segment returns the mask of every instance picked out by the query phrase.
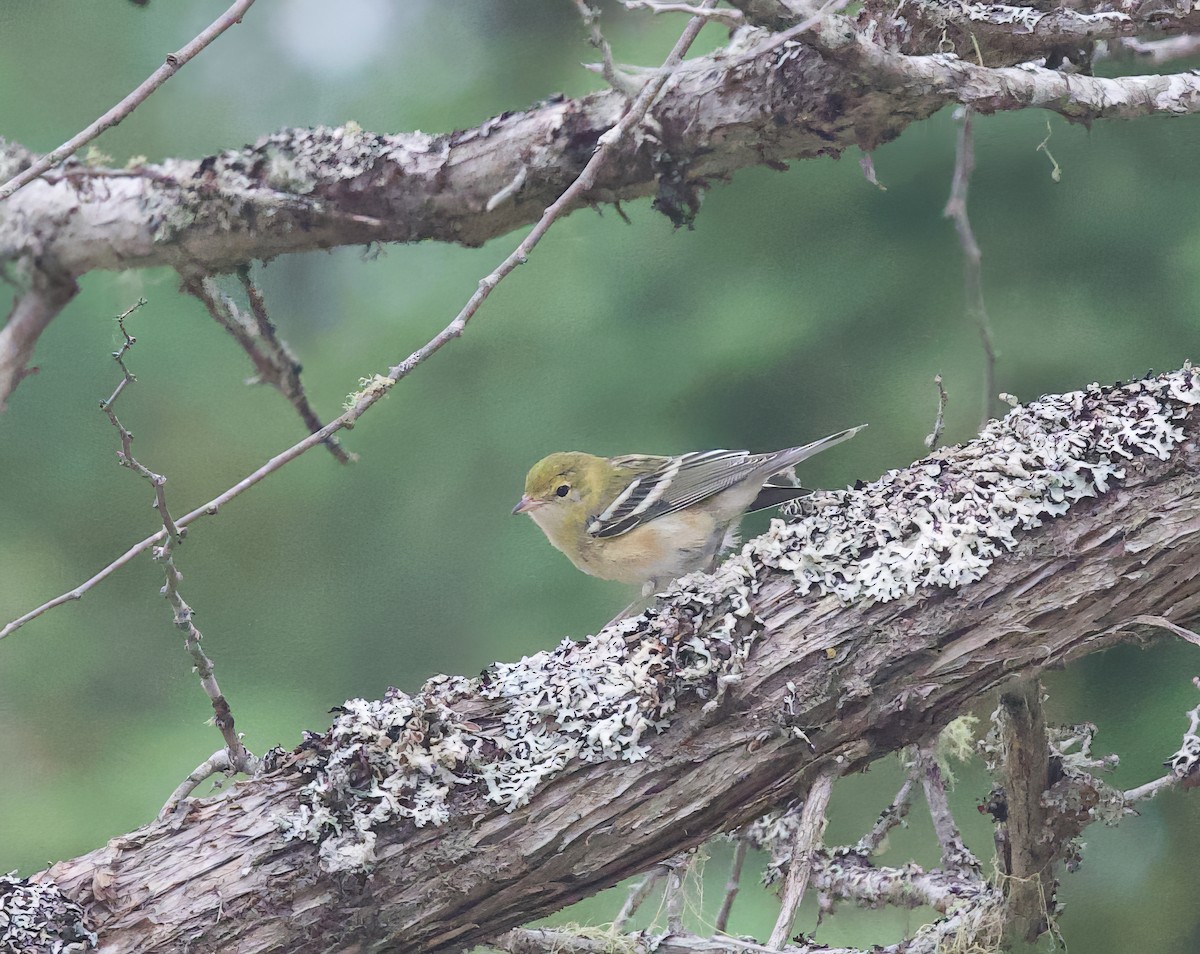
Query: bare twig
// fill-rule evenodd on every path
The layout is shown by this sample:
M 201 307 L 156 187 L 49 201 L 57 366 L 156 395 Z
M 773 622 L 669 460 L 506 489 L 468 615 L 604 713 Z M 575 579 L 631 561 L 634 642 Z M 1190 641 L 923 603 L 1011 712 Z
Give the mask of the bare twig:
M 655 866 L 652 870 L 646 873 L 630 890 L 622 907 L 613 921 L 613 930 L 618 933 L 624 930 L 628 923 L 652 891 L 664 877 L 667 871 L 661 866 Z
M 315 433 L 324 426 L 310 403 L 300 378 L 301 365 L 286 343 L 280 339 L 270 318 L 261 292 L 252 279 L 247 268 L 237 270 L 250 307 L 250 315 L 243 312 L 231 298 L 222 292 L 211 277 L 184 277 L 183 289 L 198 299 L 213 317 L 234 339 L 254 364 L 258 374 L 247 383 L 265 383 L 275 388 L 291 403 L 310 433 Z M 332 435 L 324 442 L 334 457 L 341 463 L 348 463 L 353 459 Z
M 934 382 L 938 392 L 938 401 L 936 417 L 933 431 L 925 438 L 924 443 L 927 449 L 932 450 L 938 446 L 944 426 L 944 413 L 948 399 L 947 394 L 944 388 L 942 375 L 939 373 L 935 375 Z
M 610 87 L 630 98 L 636 95 L 638 88 L 636 81 L 617 68 L 614 62 L 611 48 L 599 27 L 600 10 L 590 6 L 586 0 L 572 0 L 585 26 L 589 30 L 589 43 L 600 52 L 602 60 L 598 70 Z
M 714 932 L 720 934 L 726 931 L 733 904 L 740 888 L 740 879 L 749 847 L 749 843 L 746 837 L 739 835 L 736 839 L 734 852 L 721 906 L 716 917 L 714 925 Z
M 160 509 L 168 526 L 168 535 L 161 547 L 153 548 L 154 557 L 164 568 L 166 580 L 162 593 L 174 611 L 174 623 L 185 635 L 185 647 L 193 660 L 195 671 L 214 711 L 214 723 L 225 741 L 229 764 L 233 770 L 253 774 L 257 768 L 258 761 L 243 745 L 236 731 L 232 711 L 217 682 L 211 660 L 201 647 L 202 635 L 194 624 L 194 612 L 183 598 L 178 589 L 182 576 L 174 562 L 174 550 L 182 541 L 182 536 L 178 531 L 170 532 L 170 518 L 163 501 Z M 164 479 L 160 477 L 155 489 L 161 500 L 161 485 Z
M 633 10 L 647 10 L 656 14 L 671 13 L 681 13 L 727 23 L 732 26 L 740 25 L 746 19 L 740 10 L 720 8 L 707 8 L 679 2 L 664 2 L 664 0 L 622 0 L 624 7 Z
M 1124 791 L 1123 795 L 1126 803 L 1131 805 L 1135 803 L 1153 798 L 1162 791 L 1173 787 L 1179 782 L 1179 778 L 1174 773 L 1170 773 L 1137 787 Z
M 990 323 L 983 294 L 981 260 L 981 253 L 968 216 L 967 203 L 970 178 L 974 169 L 972 107 L 965 106 L 955 111 L 955 116 L 960 122 L 956 148 L 956 160 L 950 197 L 944 209 L 944 216 L 953 220 L 963 252 L 964 281 L 967 313 L 978 329 L 984 353 L 983 399 L 981 428 L 991 419 L 995 392 L 995 367 L 996 359 Z
M 231 710 L 216 681 L 212 663 L 200 646 L 202 635 L 193 623 L 194 613 L 177 589 L 182 577 L 174 561 L 174 549 L 181 544 L 186 528 L 181 529 L 170 515 L 165 495 L 166 477 L 149 470 L 134 457 L 132 450 L 133 435 L 117 418 L 114 405 L 126 388 L 137 380 L 124 363 L 124 358 L 137 340 L 127 332 L 125 321 L 135 311 L 146 304 L 145 298 L 140 300 L 116 319 L 124 341 L 113 357 L 124 375 L 108 399 L 100 402 L 100 408 L 118 432 L 121 446 L 118 456 L 119 462 L 147 480 L 154 489 L 156 507 L 162 520 L 164 540 L 161 546 L 153 549 L 153 557 L 164 567 L 165 583 L 161 591 L 173 609 L 175 626 L 185 633 L 185 647 L 192 658 L 201 683 L 213 707 L 215 724 L 225 740 L 229 766 L 234 770 L 253 773 L 258 761 L 245 749 L 237 735 Z
M 0 187 L 0 200 L 6 199 L 22 187 L 70 156 L 84 145 L 93 140 L 106 130 L 120 123 L 183 66 L 229 28 L 240 21 L 255 0 L 237 0 L 226 11 L 185 46 L 167 56 L 164 63 L 132 92 L 107 112 L 75 136 L 38 160 Z
M 4 326 L 0 330 L 0 412 L 4 411 L 7 399 L 23 379 L 38 370 L 27 366 L 39 337 L 54 317 L 58 315 L 78 292 L 79 287 L 70 276 L 56 277 L 36 269 L 29 288 L 17 298 Z
M 667 873 L 667 878 L 664 890 L 664 903 L 667 920 L 667 929 L 670 934 L 683 934 L 683 915 L 685 898 L 684 885 L 689 871 L 695 858 L 695 852 L 690 852 L 675 857 L 664 863 Z
M 836 768 L 828 767 L 820 772 L 810 788 L 803 807 L 799 826 L 792 845 L 791 858 L 781 897 L 781 910 L 767 944 L 771 950 L 781 950 L 789 939 L 795 917 L 808 886 L 813 864 L 812 852 L 819 846 L 826 822 L 825 814 L 831 794 L 834 782 L 840 773 Z
M 477 289 L 460 312 L 446 328 L 403 362 L 389 369 L 387 377 L 393 384 L 453 339 L 461 336 L 467 324 L 500 281 L 525 261 L 553 223 L 586 195 L 594 186 L 599 173 L 617 144 L 641 122 L 673 71 L 677 68 L 706 21 L 696 16 L 690 21 L 659 71 L 650 78 L 620 120 L 610 129 L 599 137 L 596 150 L 577 178 L 547 209 L 522 242 L 489 274 L 480 281 Z
M 170 795 L 157 817 L 161 820 L 174 813 L 198 786 L 211 777 L 237 770 L 231 766 L 228 749 L 222 748 L 215 752 L 188 775 Z
M 545 212 L 533 228 L 512 253 L 479 282 L 479 287 L 451 323 L 405 360 L 389 369 L 388 374 L 364 380 L 362 390 L 351 396 L 346 412 L 314 433 L 272 458 L 238 483 L 177 521 L 182 529 L 201 516 L 216 514 L 221 507 L 288 463 L 343 429 L 353 427 L 358 418 L 387 394 L 393 386 L 452 340 L 461 336 L 467 324 L 498 283 L 525 261 L 553 223 L 574 205 L 585 200 L 584 196 L 594 185 L 600 169 L 608 160 L 617 145 L 644 117 L 704 25 L 704 19 L 694 18 L 688 24 L 658 73 L 650 79 L 619 121 L 598 139 L 596 150 L 576 179 Z M 22 626 L 53 608 L 81 598 L 89 590 L 136 556 L 164 538 L 164 530 L 139 542 L 88 580 L 12 621 L 0 629 L 0 639 L 10 635 Z
M 1049 743 L 1042 703 L 1040 683 L 1035 679 L 1021 679 L 1011 688 L 1002 693 L 1000 703 L 1000 733 L 1007 812 L 1004 828 L 1007 834 L 1007 851 L 1000 854 L 1007 863 L 1005 887 L 1008 898 L 1005 934 L 1014 939 L 1024 939 L 1031 943 L 1047 929 L 1047 914 L 1054 909 L 1055 885 L 1052 875 L 1053 853 L 1046 837 L 1046 811 L 1042 798 L 1049 785 Z
M 1133 37 L 1122 38 L 1118 42 L 1123 49 L 1141 58 L 1147 59 L 1152 63 L 1158 65 L 1177 59 L 1200 55 L 1200 34 L 1184 34 L 1155 40 L 1144 40 Z
M 931 740 L 917 747 L 916 769 L 920 778 L 933 825 L 941 850 L 941 866 L 948 871 L 966 871 L 976 875 L 981 871 L 979 862 L 966 846 L 949 806 L 944 778 L 935 753 L 936 741 Z
M 860 168 L 867 182 L 875 186 L 881 191 L 887 192 L 887 188 L 878 179 L 871 152 L 863 152 L 859 159 Z

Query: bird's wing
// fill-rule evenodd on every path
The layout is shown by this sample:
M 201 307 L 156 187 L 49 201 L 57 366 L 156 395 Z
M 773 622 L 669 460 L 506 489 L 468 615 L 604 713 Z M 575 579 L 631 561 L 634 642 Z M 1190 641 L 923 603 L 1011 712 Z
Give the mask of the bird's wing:
M 687 454 L 677 457 L 653 457 L 635 456 L 612 458 L 612 465 L 631 474 L 631 479 L 609 505 L 588 524 L 588 534 L 600 538 L 619 536 L 657 517 L 680 510 L 720 493 L 749 476 L 765 461 L 775 455 L 752 455 L 746 451 L 714 450 Z
M 717 450 L 691 453 L 676 457 L 649 457 L 637 455 L 613 458 L 609 461 L 621 472 L 628 474 L 629 481 L 604 510 L 590 521 L 586 530 L 592 537 L 614 537 L 628 532 L 654 518 L 680 510 L 707 499 L 756 474 L 763 486 L 758 496 L 749 506 L 749 510 L 763 509 L 806 494 L 798 487 L 790 486 L 787 481 L 766 479 L 788 471 L 803 460 L 851 438 L 867 425 L 860 425 L 804 445 L 765 454 L 751 454 L 747 451 Z

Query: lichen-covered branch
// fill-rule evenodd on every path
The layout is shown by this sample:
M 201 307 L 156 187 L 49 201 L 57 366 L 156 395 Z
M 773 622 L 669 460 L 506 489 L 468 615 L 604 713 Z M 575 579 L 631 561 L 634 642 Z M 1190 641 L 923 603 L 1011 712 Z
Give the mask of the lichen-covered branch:
M 177 159 L 127 170 L 93 170 L 71 162 L 51 181 L 35 181 L 0 206 L 0 262 L 28 247 L 35 232 L 46 252 L 74 275 L 94 269 L 123 269 L 165 264 L 208 272 L 226 271 L 250 259 L 268 259 L 289 252 L 372 242 L 447 241 L 472 247 L 531 222 L 577 178 L 603 135 L 623 114 L 627 101 L 621 92 L 610 90 L 573 100 L 555 100 L 488 120 L 476 128 L 439 135 L 370 132 L 354 127 L 285 130 L 262 138 L 255 146 L 198 159 Z M 672 190 L 659 198 L 683 216 L 703 188 L 745 167 L 837 154 L 849 146 L 890 141 L 912 120 L 926 117 L 943 103 L 898 93 L 887 105 L 856 91 L 846 71 L 807 50 L 778 50 L 759 56 L 720 51 L 690 60 L 670 78 L 653 108 L 654 132 L 624 143 L 574 208 L 651 196 L 667 181 Z M 520 178 L 522 185 L 503 202 L 488 203 Z
M 253 146 L 196 159 L 181 158 L 123 169 L 97 169 L 73 160 L 31 182 L 0 204 L 0 265 L 26 257 L 31 249 L 68 283 L 88 271 L 170 265 L 190 274 L 214 274 L 291 252 L 377 242 L 441 241 L 473 246 L 535 221 L 582 173 L 604 136 L 624 114 L 634 87 L 609 71 L 620 87 L 570 101 L 556 98 L 522 111 L 495 116 L 473 129 L 443 134 L 367 132 L 351 123 L 338 128 L 290 129 L 263 137 Z M 1009 66 L 1018 52 L 984 56 L 985 67 L 945 53 L 944 33 L 916 22 L 934 6 L 904 7 L 916 17 L 911 23 L 867 8 L 856 21 L 835 14 L 846 1 L 832 2 L 804 21 L 809 6 L 794 1 L 748 0 L 737 5 L 750 21 L 785 26 L 784 32 L 746 29 L 734 45 L 650 75 L 652 84 L 665 79 L 642 135 L 628 137 L 561 212 L 655 195 L 655 207 L 680 225 L 693 221 L 705 190 L 743 168 L 836 155 L 853 146 L 869 152 L 949 103 L 960 102 L 981 112 L 1044 107 L 1076 120 L 1186 114 L 1200 109 L 1200 78 L 1193 74 L 1099 78 L 1057 71 L 1063 44 L 1078 43 L 1078 37 L 1125 36 L 1136 28 L 1191 29 L 1194 15 L 1083 12 L 947 5 L 939 14 L 965 24 L 962 36 L 1019 34 L 1035 18 L 1030 38 L 1020 35 L 1020 53 L 1047 66 Z M 23 321 L 0 345 L 0 401 L 12 390 L 45 321 Z M 0 139 L 0 178 L 15 174 L 34 161 L 28 150 Z M 817 19 L 827 24 L 818 43 L 804 36 Z
M 549 913 L 759 816 L 811 784 L 820 766 L 836 763 L 849 772 L 931 734 L 992 688 L 1112 645 L 1128 635 L 1128 619 L 1168 608 L 1178 626 L 1200 618 L 1200 413 L 1200 373 L 1189 368 L 1117 388 L 1091 387 L 1017 408 L 964 447 L 948 448 L 855 490 L 821 493 L 712 573 L 678 580 L 651 608 L 594 636 L 512 663 L 497 663 L 477 679 L 435 677 L 417 694 L 347 702 L 329 732 L 268 760 L 269 773 L 232 787 L 225 797 L 189 802 L 171 816 L 46 873 L 88 911 L 100 936 L 128 952 L 174 949 L 311 952 L 362 945 L 425 951 L 459 950 Z
M 941 867 L 950 872 L 961 872 L 978 876 L 981 869 L 979 862 L 964 843 L 958 826 L 950 810 L 944 777 L 934 752 L 934 744 L 927 739 L 917 747 L 915 770 L 920 779 L 934 829 L 941 851 Z

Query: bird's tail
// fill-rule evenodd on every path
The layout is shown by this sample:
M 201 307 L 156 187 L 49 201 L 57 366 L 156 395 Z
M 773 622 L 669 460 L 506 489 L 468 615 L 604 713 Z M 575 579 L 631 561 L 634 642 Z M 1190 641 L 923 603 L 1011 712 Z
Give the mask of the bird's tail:
M 790 472 L 792 468 L 801 462 L 821 452 L 850 439 L 867 426 L 866 424 L 847 429 L 805 445 L 781 450 L 763 462 L 763 474 L 767 476 Z
M 861 425 L 837 433 L 805 445 L 782 450 L 764 460 L 762 465 L 763 485 L 752 505 L 748 508 L 749 512 L 780 506 L 789 501 L 806 495 L 812 492 L 801 487 L 792 469 L 799 463 L 831 447 L 850 439 L 868 425 Z

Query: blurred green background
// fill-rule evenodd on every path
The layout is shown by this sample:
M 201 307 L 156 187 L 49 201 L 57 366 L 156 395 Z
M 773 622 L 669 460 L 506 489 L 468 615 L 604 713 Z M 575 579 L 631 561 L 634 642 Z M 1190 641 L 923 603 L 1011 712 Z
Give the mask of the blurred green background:
M 913 461 L 932 425 L 937 371 L 949 390 L 947 441 L 968 439 L 979 422 L 982 358 L 976 330 L 964 319 L 960 248 L 941 212 L 950 184 L 955 126 L 947 110 L 873 156 L 884 192 L 864 182 L 856 157 L 798 163 L 787 173 L 750 169 L 708 194 L 694 231 L 676 231 L 644 201 L 618 215 L 578 212 L 556 226 L 531 259 L 492 296 L 466 334 L 404 382 L 345 439 L 362 461 L 344 468 L 318 449 L 193 529 L 177 559 L 217 674 L 252 750 L 297 744 L 302 728 L 324 729 L 330 705 L 397 686 L 414 691 L 433 672 L 471 672 L 593 631 L 630 600 L 628 589 L 583 576 L 511 510 L 529 464 L 553 449 L 665 453 L 717 446 L 774 449 L 867 421 L 869 432 L 804 466 L 805 483 L 835 487 Z M 116 435 L 96 407 L 117 381 L 115 316 L 142 295 L 150 301 L 130 322 L 139 342 L 127 361 L 139 380 L 118 405 L 142 462 L 165 474 L 176 513 L 208 499 L 302 436 L 295 414 L 274 391 L 244 387 L 249 362 L 166 270 L 85 276 L 81 295 L 45 334 L 34 357 L 42 372 L 20 386 L 0 424 L 0 616 L 6 621 L 83 580 L 157 526 L 146 485 L 115 464 Z M 1033 112 L 979 118 L 970 211 L 984 255 L 985 286 L 1000 358 L 997 385 L 1024 398 L 1176 366 L 1200 355 L 1200 122 L 1193 118 L 1073 127 L 1051 116 L 1049 146 L 1064 173 L 1058 184 L 1037 145 L 1047 136 L 1047 115 Z M 193 157 L 243 144 L 280 127 L 356 121 L 371 131 L 450 131 L 562 91 L 574 96 L 598 87 L 579 62 L 595 59 L 570 2 L 266 1 L 97 145 L 120 165 L 131 155 Z M 159 569 L 144 556 L 76 603 L 54 611 L 0 644 L 0 870 L 32 871 L 149 821 L 178 781 L 220 743 L 164 601 Z M 383 370 L 441 329 L 519 236 L 508 235 L 479 250 L 430 245 L 292 256 L 257 270 L 279 329 L 303 361 L 308 392 L 327 420 L 362 376 Z M 124 95 L 227 4 L 45 0 L 0 4 L 0 134 L 40 151 L 56 146 Z M 1200 844 L 1200 801 L 1172 791 L 1116 829 L 1090 828 L 1083 870 L 1064 878 L 1062 932 L 1075 952 L 1200 950 L 1200 913 L 1192 877 Z M 1048 677 L 1053 719 L 1100 723 L 1099 749 L 1121 753 L 1115 784 L 1130 786 L 1153 778 L 1179 742 L 1200 664 L 1195 649 L 1161 641 L 1146 651 L 1118 649 Z M 901 783 L 896 759 L 837 786 L 829 837 L 854 841 Z M 620 62 L 657 65 L 684 23 L 605 7 L 604 25 Z M 824 943 L 890 943 L 928 914 L 845 910 L 818 930 Z M 965 766 L 954 796 L 971 845 L 990 858 L 990 828 L 974 808 L 990 786 L 978 765 Z M 918 805 L 884 861 L 935 863 L 932 833 Z M 764 937 L 775 917 L 775 899 L 748 884 L 731 929 Z M 717 847 L 694 894 L 696 926 L 713 917 L 729 852 Z M 612 917 L 623 893 L 617 889 L 560 916 L 598 923 Z M 708 27 L 700 46 L 719 45 L 723 32 Z

